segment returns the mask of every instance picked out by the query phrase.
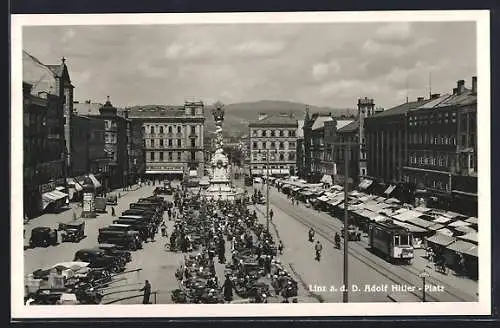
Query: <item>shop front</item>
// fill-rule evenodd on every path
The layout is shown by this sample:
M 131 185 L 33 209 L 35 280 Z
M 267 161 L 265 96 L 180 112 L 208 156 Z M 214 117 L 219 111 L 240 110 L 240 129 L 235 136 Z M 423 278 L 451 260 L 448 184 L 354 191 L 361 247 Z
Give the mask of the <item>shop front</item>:
M 66 188 L 66 179 L 57 179 L 48 183 L 40 185 L 38 189 L 41 196 L 40 208 L 41 212 L 57 212 L 66 207 L 69 201 L 67 192 L 65 194 Z

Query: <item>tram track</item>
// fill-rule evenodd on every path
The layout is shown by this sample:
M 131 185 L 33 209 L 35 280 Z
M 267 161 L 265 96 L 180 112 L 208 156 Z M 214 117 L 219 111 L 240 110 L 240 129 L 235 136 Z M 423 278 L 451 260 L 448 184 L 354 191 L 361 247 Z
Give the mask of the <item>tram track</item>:
M 356 259 L 396 284 L 401 285 L 419 286 L 422 282 L 418 272 L 410 267 L 404 266 L 395 266 L 387 262 L 379 263 L 370 257 L 375 255 L 368 252 L 364 246 L 356 243 L 349 247 L 349 254 Z M 324 218 L 315 213 L 308 213 L 308 215 L 301 215 L 297 211 L 291 210 L 291 208 L 277 202 L 273 202 L 273 206 L 275 206 L 291 217 L 305 226 L 314 228 L 318 234 L 334 246 L 334 241 L 333 236 L 335 232 L 340 232 L 341 228 L 335 226 L 335 225 L 311 219 L 311 214 L 324 221 Z M 437 297 L 434 293 L 426 292 L 426 300 L 436 302 L 472 302 L 470 294 L 464 295 L 465 293 L 433 277 L 429 277 L 425 279 L 429 285 L 439 286 L 443 286 L 444 290 L 439 293 L 440 297 Z M 423 293 L 415 291 L 410 293 L 421 299 Z M 395 272 L 398 270 L 406 272 L 411 278 Z M 391 266 L 394 266 L 393 270 L 391 270 Z M 358 249 L 362 246 L 362 250 Z M 300 210 L 305 212 L 303 209 Z

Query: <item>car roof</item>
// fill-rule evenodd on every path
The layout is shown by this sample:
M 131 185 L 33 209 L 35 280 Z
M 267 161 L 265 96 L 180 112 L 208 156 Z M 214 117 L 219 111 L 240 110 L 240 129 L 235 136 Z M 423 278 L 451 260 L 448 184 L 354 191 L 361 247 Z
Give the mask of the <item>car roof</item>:
M 123 219 L 121 218 L 125 219 L 140 219 L 144 217 L 140 215 L 123 215 L 118 218 Z
M 126 224 L 111 224 L 110 227 L 130 227 L 130 225 Z
M 84 248 L 86 249 L 81 249 L 77 251 L 77 253 L 84 252 L 91 253 L 95 253 L 99 252 L 102 253 L 103 251 L 97 248 Z

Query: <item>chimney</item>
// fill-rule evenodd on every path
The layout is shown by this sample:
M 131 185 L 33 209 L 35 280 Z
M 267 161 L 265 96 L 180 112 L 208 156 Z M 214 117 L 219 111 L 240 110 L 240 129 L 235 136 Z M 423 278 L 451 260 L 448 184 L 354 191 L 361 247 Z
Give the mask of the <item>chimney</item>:
M 458 91 L 458 89 L 457 88 L 453 88 L 453 95 L 456 95 Z
M 265 117 L 266 119 L 268 115 L 265 113 L 262 112 L 258 114 L 258 120 L 260 121 L 265 119 Z
M 477 93 L 477 76 L 473 76 L 472 79 L 472 93 Z
M 433 94 L 431 95 L 431 99 L 436 99 L 440 97 L 440 94 L 438 93 Z
M 417 102 L 421 102 L 424 101 L 424 97 L 418 97 L 417 100 Z
M 457 83 L 457 93 L 458 95 L 462 94 L 465 88 L 465 81 L 463 80 L 458 80 Z

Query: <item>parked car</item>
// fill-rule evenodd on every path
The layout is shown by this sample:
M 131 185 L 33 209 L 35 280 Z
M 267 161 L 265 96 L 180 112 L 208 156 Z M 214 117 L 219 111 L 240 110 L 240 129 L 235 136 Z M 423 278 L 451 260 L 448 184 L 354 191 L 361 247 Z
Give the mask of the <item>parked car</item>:
M 120 247 L 130 250 L 134 251 L 142 248 L 142 240 L 140 236 L 140 232 L 129 229 L 127 230 L 115 227 L 118 225 L 111 226 L 99 229 L 98 236 L 98 244 L 114 244 Z
M 107 199 L 103 197 L 95 197 L 95 211 L 99 213 L 104 213 L 107 211 L 106 207 L 107 203 Z
M 253 183 L 262 183 L 263 182 L 262 178 L 258 177 L 256 177 L 253 179 Z
M 40 246 L 43 247 L 47 247 L 51 245 L 54 246 L 58 244 L 58 235 L 57 230 L 47 227 L 36 227 L 32 229 L 31 233 L 30 242 L 29 240 L 30 247 L 36 247 Z
M 101 244 L 97 247 L 105 252 L 106 255 L 119 256 L 123 257 L 126 263 L 130 262 L 132 259 L 131 252 L 129 251 L 119 249 L 117 245 L 111 244 Z
M 70 241 L 73 242 L 78 242 L 85 237 L 85 221 L 80 219 L 64 223 L 60 223 L 58 229 L 60 231 L 62 231 L 61 238 L 62 242 Z
M 74 261 L 80 261 L 90 263 L 89 266 L 91 268 L 103 268 L 113 273 L 120 272 L 124 270 L 124 265 L 121 260 L 117 259 L 119 257 L 106 255 L 104 250 L 96 249 L 81 249 L 75 253 Z

